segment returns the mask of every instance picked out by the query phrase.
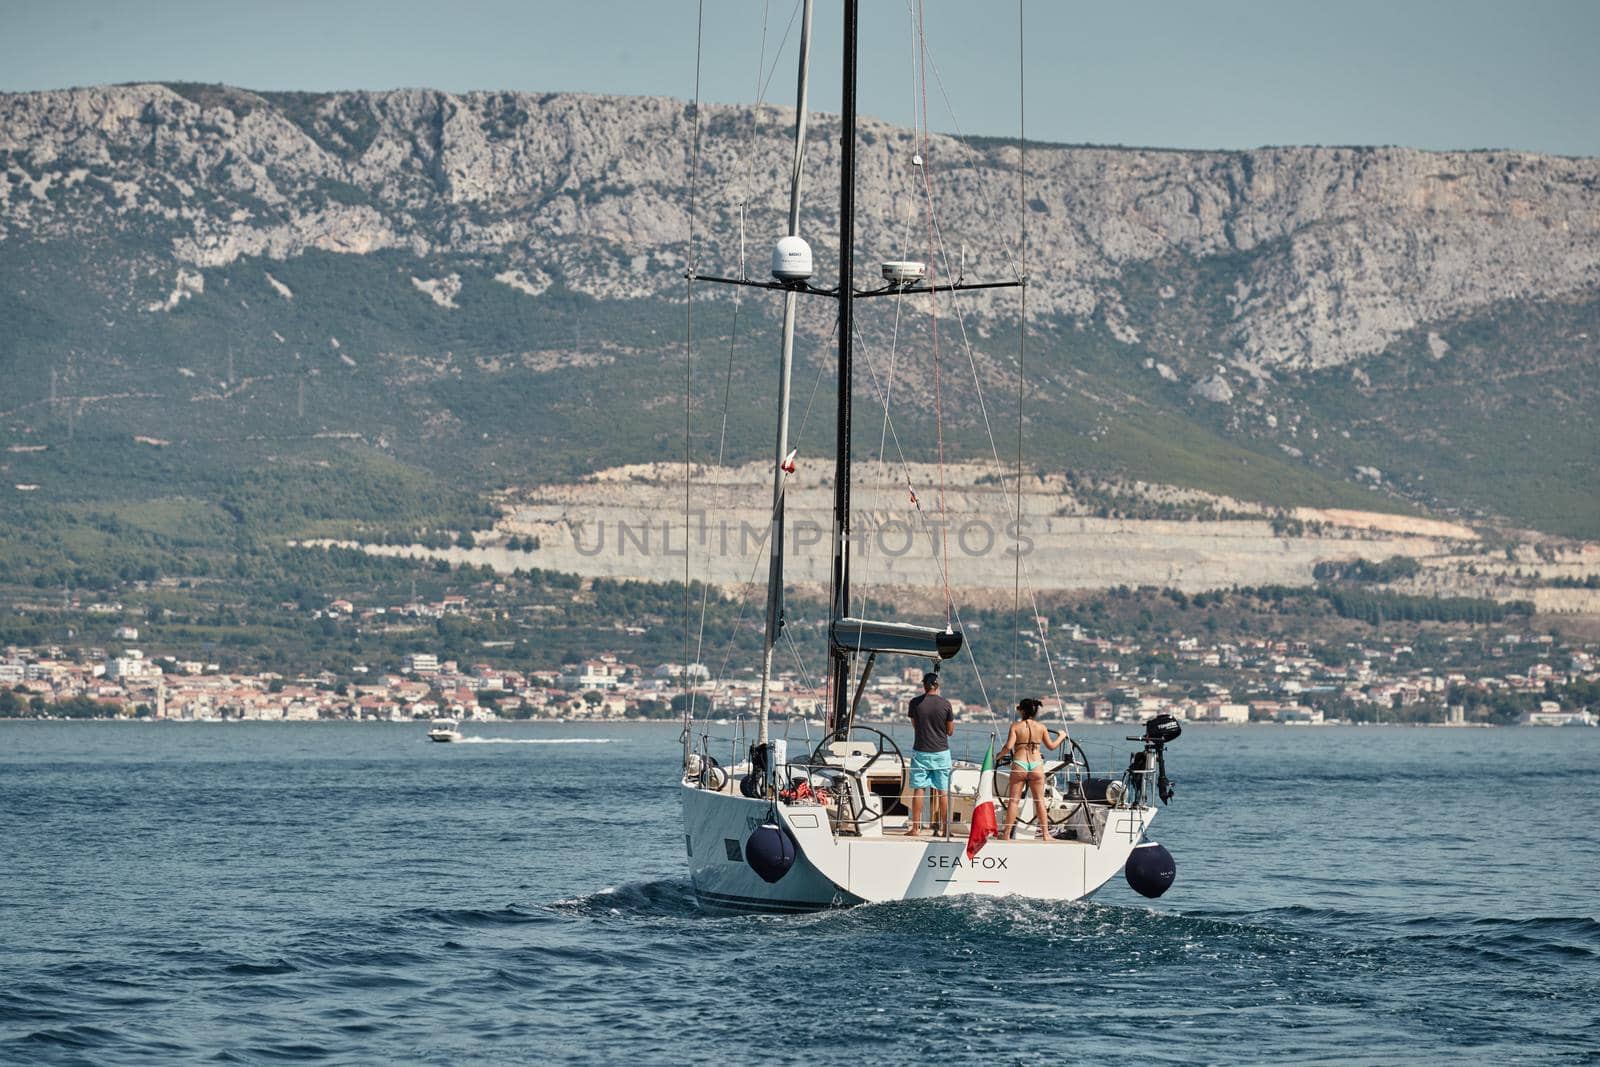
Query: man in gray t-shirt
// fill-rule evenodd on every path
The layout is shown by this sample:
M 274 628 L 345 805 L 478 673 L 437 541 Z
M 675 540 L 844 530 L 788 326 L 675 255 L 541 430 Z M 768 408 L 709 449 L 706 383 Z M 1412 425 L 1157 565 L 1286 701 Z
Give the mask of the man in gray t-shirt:
M 906 836 L 916 836 L 920 831 L 923 789 L 928 791 L 930 815 L 936 832 L 948 835 L 947 794 L 950 780 L 951 760 L 948 738 L 954 733 L 953 708 L 949 701 L 939 694 L 940 680 L 937 673 L 929 672 L 923 678 L 924 693 L 910 701 L 907 717 L 912 720 L 915 737 L 909 772 L 910 816 Z

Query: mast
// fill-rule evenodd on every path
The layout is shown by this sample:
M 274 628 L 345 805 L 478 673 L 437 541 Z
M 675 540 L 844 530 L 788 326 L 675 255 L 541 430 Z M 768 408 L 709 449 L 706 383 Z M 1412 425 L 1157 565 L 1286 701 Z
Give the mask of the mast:
M 780 239 L 774 251 L 773 281 L 691 272 L 693 280 L 786 291 L 768 587 L 767 613 L 760 700 L 759 738 L 764 744 L 769 736 L 767 703 L 773 651 L 783 627 L 783 540 L 790 380 L 796 297 L 806 294 L 839 300 L 839 351 L 836 456 L 829 637 L 831 703 L 828 716 L 828 734 L 848 730 L 852 716 L 851 676 L 857 654 L 868 654 L 867 672 L 877 654 L 909 655 L 941 661 L 959 654 L 965 638 L 947 623 L 943 628 L 849 617 L 853 306 L 855 299 L 1018 286 L 1023 282 L 950 282 L 924 285 L 921 275 L 902 277 L 885 270 L 885 285 L 857 292 L 853 273 L 856 160 L 856 96 L 858 0 L 842 0 L 844 19 L 842 76 L 839 283 L 833 290 L 811 286 L 812 253 L 797 233 L 804 150 L 811 0 L 805 0 L 788 236 Z
M 793 346 L 798 295 L 792 288 L 785 296 L 782 336 L 774 474 L 772 519 L 764 644 L 759 703 L 758 744 L 765 744 L 769 737 L 769 690 L 774 650 L 783 622 L 783 566 L 785 515 L 785 491 Z M 804 0 L 799 51 L 794 147 L 787 234 L 799 237 L 799 218 L 808 113 L 808 72 L 813 0 Z
M 857 0 L 843 0 L 843 41 L 841 113 L 841 152 L 838 315 L 839 355 L 831 613 L 834 621 L 848 617 L 849 589 L 852 346 L 853 340 L 853 261 L 856 118 Z M 836 642 L 831 642 L 833 707 L 828 726 L 835 731 L 848 721 L 850 704 L 851 652 Z

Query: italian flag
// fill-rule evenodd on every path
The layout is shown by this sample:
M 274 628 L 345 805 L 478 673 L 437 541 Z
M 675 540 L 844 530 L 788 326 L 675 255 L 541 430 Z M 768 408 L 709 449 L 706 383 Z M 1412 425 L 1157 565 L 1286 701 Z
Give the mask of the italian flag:
M 993 741 L 992 740 L 980 773 L 980 785 L 970 824 L 969 837 L 965 854 L 968 861 L 977 855 L 988 839 L 998 833 L 993 785 L 994 759 Z

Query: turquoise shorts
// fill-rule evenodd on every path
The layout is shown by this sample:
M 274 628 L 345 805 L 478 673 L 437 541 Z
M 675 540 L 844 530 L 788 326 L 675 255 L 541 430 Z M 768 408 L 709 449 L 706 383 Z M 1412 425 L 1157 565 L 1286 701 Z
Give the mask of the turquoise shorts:
M 951 756 L 949 750 L 938 752 L 923 752 L 914 750 L 911 759 L 910 786 L 911 790 L 924 789 L 932 789 L 942 792 L 948 789 L 952 764 Z

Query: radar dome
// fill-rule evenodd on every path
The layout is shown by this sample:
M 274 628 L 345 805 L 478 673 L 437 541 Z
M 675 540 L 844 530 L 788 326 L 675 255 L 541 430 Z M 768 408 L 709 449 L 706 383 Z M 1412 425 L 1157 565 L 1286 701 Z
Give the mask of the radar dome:
M 810 278 L 813 272 L 812 252 L 807 242 L 797 236 L 787 236 L 780 239 L 775 246 L 773 254 L 772 273 L 774 277 L 783 282 L 802 282 Z

